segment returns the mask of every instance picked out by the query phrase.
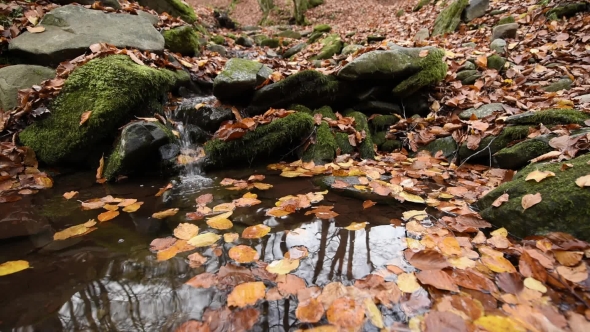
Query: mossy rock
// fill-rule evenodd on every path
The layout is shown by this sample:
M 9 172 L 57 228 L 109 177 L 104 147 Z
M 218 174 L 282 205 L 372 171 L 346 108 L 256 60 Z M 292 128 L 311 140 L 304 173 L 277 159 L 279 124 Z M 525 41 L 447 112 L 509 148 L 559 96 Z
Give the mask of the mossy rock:
M 502 57 L 497 54 L 493 54 L 487 58 L 487 67 L 490 69 L 494 69 L 498 71 L 501 71 L 504 67 L 506 60 Z
M 256 87 L 263 83 L 273 72 L 270 68 L 256 61 L 238 58 L 233 58 L 228 60 L 222 72 L 215 78 L 213 86 L 213 95 L 222 101 L 238 101 L 248 100 L 254 92 Z
M 481 216 L 486 220 L 499 227 L 504 227 L 513 234 L 523 237 L 534 234 L 540 234 L 557 231 L 569 233 L 585 241 L 590 241 L 590 224 L 587 219 L 590 213 L 587 209 L 590 198 L 590 188 L 586 187 L 581 188 L 575 184 L 575 180 L 590 173 L 590 153 L 568 161 L 574 167 L 561 171 L 561 163 L 551 163 L 531 164 L 519 172 L 512 181 L 503 184 L 489 193 L 478 201 L 477 205 L 480 209 Z M 549 177 L 539 182 L 533 181 L 525 181 L 527 175 L 535 170 L 555 172 L 555 177 Z M 521 204 L 524 195 L 541 193 L 541 202 L 525 210 Z M 509 200 L 498 207 L 493 207 L 492 202 L 505 193 L 509 194 Z
M 429 51 L 428 55 L 415 62 L 415 65 L 419 67 L 419 71 L 414 74 L 397 85 L 392 91 L 395 96 L 409 96 L 427 86 L 438 83 L 444 79 L 448 68 L 445 62 L 442 60 L 445 54 L 444 50 L 438 48 Z
M 547 92 L 556 92 L 562 90 L 568 90 L 570 89 L 573 82 L 570 78 L 563 78 L 546 86 L 542 89 Z
M 278 37 L 296 39 L 301 39 L 301 37 L 302 37 L 300 33 L 292 30 L 284 30 L 277 34 Z
M 343 47 L 343 43 L 339 35 L 335 34 L 331 34 L 322 40 L 321 43 L 324 45 L 317 56 L 312 57 L 312 59 L 322 60 L 325 59 L 329 59 L 336 55 L 340 53 Z
M 315 143 L 311 145 L 302 153 L 301 158 L 304 161 L 313 161 L 317 164 L 329 163 L 333 161 L 336 155 L 338 149 L 338 145 L 335 139 L 334 134 L 329 126 L 326 122 L 322 122 L 316 129 L 315 139 Z M 330 106 L 325 106 L 313 111 L 309 111 L 309 115 L 321 114 L 323 118 L 328 118 L 334 120 L 338 119 Z
M 172 52 L 177 53 L 188 56 L 194 56 L 200 54 L 200 49 L 199 36 L 192 27 L 188 26 L 183 26 L 172 29 L 163 31 L 162 33 L 164 37 L 165 41 L 165 47 Z
M 323 4 L 324 4 L 324 0 L 309 0 L 308 3 L 311 9 L 312 8 L 316 7 Z
M 590 119 L 590 115 L 574 109 L 549 109 L 547 110 L 539 111 L 535 112 L 531 111 L 511 116 L 505 119 L 505 122 L 509 124 L 526 124 L 535 125 L 542 124 L 546 125 L 569 124 L 578 124 L 583 125 L 586 120 Z
M 450 159 L 456 154 L 457 149 L 458 145 L 451 135 L 447 137 L 438 138 L 424 146 L 420 147 L 417 151 L 429 151 L 432 156 L 436 155 L 438 151 L 441 151 L 445 158 Z
M 260 44 L 261 47 L 278 48 L 281 44 L 280 40 L 276 38 L 268 38 L 261 41 Z
M 278 154 L 284 155 L 302 143 L 311 134 L 315 124 L 312 116 L 301 112 L 297 112 L 280 119 L 275 120 L 268 124 L 259 126 L 253 131 L 248 132 L 241 138 L 236 140 L 226 141 L 215 139 L 208 142 L 204 145 L 206 156 L 206 167 L 213 167 L 234 166 L 238 163 L 249 163 Z
M 479 79 L 482 75 L 476 70 L 464 70 L 456 74 L 456 79 L 461 81 L 462 84 L 467 85 L 471 85 L 475 83 L 477 79 Z
M 335 139 L 341 154 L 351 154 L 355 152 L 355 148 L 351 145 L 349 140 L 348 138 L 348 134 L 343 132 L 336 132 L 335 135 Z
M 269 38 L 268 36 L 260 34 L 255 34 L 257 35 L 253 35 L 252 38 L 255 44 L 261 46 L 262 41 L 263 41 Z
M 327 24 L 320 24 L 315 26 L 314 25 L 313 32 L 329 33 L 332 29 L 331 26 Z
M 570 17 L 574 16 L 578 13 L 590 10 L 590 3 L 586 2 L 576 2 L 578 3 L 561 4 L 554 8 L 550 10 L 545 14 L 548 19 L 553 20 L 561 19 L 563 17 Z
M 224 45 L 226 42 L 224 37 L 220 35 L 216 35 L 211 38 L 211 40 L 212 42 L 218 45 Z
M 446 33 L 451 33 L 455 31 L 461 22 L 461 17 L 463 10 L 469 5 L 469 0 L 455 0 L 455 1 L 448 6 L 448 7 L 441 11 L 435 20 L 433 29 L 432 36 L 442 35 Z
M 148 7 L 156 11 L 161 14 L 165 12 L 172 16 L 179 17 L 186 22 L 192 24 L 198 19 L 192 7 L 185 2 L 180 0 L 138 0 L 137 2 L 144 7 Z
M 519 169 L 527 165 L 530 160 L 553 150 L 553 149 L 548 142 L 550 137 L 543 137 L 539 136 L 532 139 L 528 139 L 509 147 L 504 148 L 493 155 L 494 164 L 501 168 L 508 169 Z
M 466 143 L 462 144 L 459 149 L 459 159 L 462 161 L 468 158 L 472 161 L 475 161 L 479 159 L 483 159 L 488 160 L 490 156 L 504 148 L 514 141 L 525 139 L 528 135 L 530 126 L 526 125 L 519 126 L 506 126 L 498 136 L 487 136 L 481 140 L 479 146 L 474 150 L 469 149 Z
M 375 115 L 369 122 L 372 128 L 376 131 L 380 131 L 389 129 L 390 126 L 395 124 L 400 121 L 399 120 L 400 118 L 394 115 Z
M 34 123 L 21 132 L 19 141 L 33 149 L 40 160 L 51 165 L 69 162 L 80 162 L 101 143 L 112 139 L 117 129 L 135 116 L 153 116 L 154 112 L 161 112 L 162 102 L 170 90 L 180 82 L 186 82 L 190 79 L 185 72 L 175 72 L 138 65 L 127 56 L 115 55 L 107 57 L 95 59 L 76 69 L 68 78 L 61 92 L 49 108 L 52 112 L 48 117 Z M 79 125 L 81 116 L 85 111 L 93 111 L 85 124 Z
M 515 23 L 515 20 L 513 16 L 506 16 L 508 17 L 504 17 L 497 21 L 496 26 L 510 23 Z
M 311 33 L 307 41 L 307 44 L 312 44 L 314 43 L 320 39 L 325 35 L 325 33 L 317 31 L 315 31 Z
M 327 76 L 317 71 L 310 70 L 306 70 L 290 76 L 283 80 L 266 86 L 260 89 L 255 92 L 250 105 L 246 110 L 250 115 L 260 114 L 266 111 L 271 107 L 276 108 L 282 108 L 294 104 L 300 104 L 311 108 L 315 108 L 327 105 L 331 105 L 350 96 L 354 92 L 350 85 L 345 82 L 341 82 L 332 76 Z
M 402 142 L 400 140 L 388 139 L 378 148 L 382 151 L 385 152 L 394 152 L 392 151 L 400 150 L 403 146 Z
M 360 157 L 363 159 L 374 159 L 375 155 L 373 144 L 373 142 L 366 115 L 360 112 L 350 109 L 346 111 L 345 110 L 344 115 L 348 117 L 353 117 L 355 120 L 355 130 L 359 132 L 364 131 L 366 135 L 365 139 L 358 145 Z
M 420 0 L 415 6 L 412 10 L 415 12 L 420 10 L 421 9 L 425 6 L 429 4 L 430 4 L 431 0 Z
M 313 111 L 307 107 L 303 105 L 297 104 L 293 104 L 287 107 L 288 110 L 294 110 L 299 112 L 303 112 L 308 114 L 312 114 Z
M 491 103 L 489 104 L 482 105 L 476 109 L 477 108 L 470 108 L 462 112 L 458 115 L 461 120 L 469 120 L 474 114 L 477 119 L 481 119 L 492 115 L 496 112 L 501 113 L 505 112 L 504 105 L 501 103 Z
M 294 46 L 290 47 L 283 55 L 283 58 L 289 58 L 303 50 L 307 45 L 307 43 L 303 42 L 301 43 L 299 43 Z

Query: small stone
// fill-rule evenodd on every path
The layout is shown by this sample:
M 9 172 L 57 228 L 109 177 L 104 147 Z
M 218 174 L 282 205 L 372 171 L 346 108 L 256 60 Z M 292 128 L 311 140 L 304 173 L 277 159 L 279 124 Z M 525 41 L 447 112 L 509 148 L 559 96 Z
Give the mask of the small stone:
M 501 39 L 495 39 L 490 45 L 490 49 L 495 51 L 496 53 L 500 55 L 504 55 L 506 52 L 506 46 L 507 44 L 505 40 Z
M 492 41 L 499 38 L 503 39 L 512 38 L 516 38 L 517 31 L 518 27 L 518 23 L 507 23 L 509 24 L 505 24 L 499 25 L 493 28 L 492 35 Z
M 462 84 L 466 85 L 470 85 L 474 84 L 477 79 L 481 77 L 481 73 L 480 75 L 477 70 L 466 70 L 459 72 L 456 76 L 456 78 L 462 82 Z
M 568 90 L 570 89 L 573 82 L 571 79 L 567 78 L 563 78 L 545 87 L 543 87 L 543 90 L 547 92 L 556 92 L 562 90 Z
M 511 23 L 515 23 L 515 20 L 513 16 L 508 16 L 500 19 L 496 24 L 496 26 Z
M 268 38 L 261 41 L 260 44 L 261 47 L 278 48 L 280 44 L 280 43 L 279 39 L 272 38 Z
M 211 39 L 212 42 L 219 45 L 224 45 L 225 43 L 225 39 L 224 37 L 220 35 L 215 35 L 217 36 L 213 36 Z
M 467 42 L 469 43 L 465 43 L 461 45 L 462 47 L 471 48 L 476 48 L 477 46 L 477 44 L 473 42 Z
M 463 13 L 463 17 L 462 17 L 465 22 L 468 22 L 476 18 L 484 16 L 486 11 L 489 6 L 489 0 L 470 0 L 468 6 L 464 9 Z
M 458 72 L 461 72 L 467 70 L 476 70 L 477 68 L 477 67 L 474 63 L 470 61 L 466 61 L 458 70 Z
M 419 30 L 414 37 L 414 41 L 423 41 L 429 38 L 430 36 L 429 29 L 427 28 L 423 28 Z
M 286 30 L 277 34 L 278 37 L 288 38 L 295 39 L 301 39 L 301 37 L 302 37 L 300 33 L 292 30 Z
M 314 32 L 330 32 L 332 28 L 331 27 L 330 25 L 324 24 L 319 24 L 321 25 L 316 25 L 313 29 Z
M 495 69 L 499 71 L 503 69 L 506 62 L 506 60 L 502 57 L 496 54 L 493 54 L 487 58 L 487 67 L 490 69 Z
M 577 99 L 580 104 L 589 103 L 590 103 L 590 94 L 586 94 L 586 95 L 579 96 L 574 99 Z
M 252 47 L 253 45 L 253 40 L 249 38 L 244 36 L 241 36 L 237 38 L 235 43 L 238 45 L 240 45 L 246 47 Z
M 493 103 L 489 104 L 483 105 L 475 109 L 476 108 L 471 108 L 464 111 L 459 114 L 459 118 L 463 120 L 469 120 L 473 114 L 479 119 L 481 119 L 491 115 L 495 112 L 504 112 L 503 104 L 499 103 Z
M 341 54 L 344 55 L 348 55 L 352 54 L 358 50 L 363 48 L 363 46 L 362 45 L 358 45 L 352 44 L 353 45 L 348 45 L 343 48 Z
M 307 44 L 304 42 L 302 43 L 300 43 L 290 48 L 283 54 L 283 58 L 289 58 L 294 55 L 298 53 L 305 48 Z
M 372 35 L 367 37 L 367 41 L 368 43 L 379 42 L 385 40 L 385 37 L 383 36 Z
M 489 14 L 492 16 L 499 15 L 504 13 L 508 11 L 509 10 L 492 10 Z
M 227 51 L 225 47 L 221 45 L 213 44 L 211 44 L 207 46 L 207 49 L 210 51 L 218 53 L 222 56 L 226 56 L 227 55 Z

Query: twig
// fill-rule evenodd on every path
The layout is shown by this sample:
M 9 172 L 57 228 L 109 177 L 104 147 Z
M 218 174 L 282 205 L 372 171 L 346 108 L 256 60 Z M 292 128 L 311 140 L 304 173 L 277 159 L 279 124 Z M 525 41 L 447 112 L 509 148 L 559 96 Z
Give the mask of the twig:
M 482 152 L 486 150 L 487 149 L 489 149 L 490 157 L 490 168 L 491 166 L 491 149 L 490 147 L 497 137 L 494 137 L 489 143 L 487 146 L 466 158 L 457 168 L 458 169 L 462 167 L 468 160 Z
M 314 127 L 314 128 L 308 137 L 303 140 L 301 144 L 298 145 L 281 157 L 280 161 L 282 161 L 285 157 L 289 155 L 297 149 L 304 145 L 307 140 L 311 138 L 312 135 L 316 133 L 317 129 L 317 127 Z

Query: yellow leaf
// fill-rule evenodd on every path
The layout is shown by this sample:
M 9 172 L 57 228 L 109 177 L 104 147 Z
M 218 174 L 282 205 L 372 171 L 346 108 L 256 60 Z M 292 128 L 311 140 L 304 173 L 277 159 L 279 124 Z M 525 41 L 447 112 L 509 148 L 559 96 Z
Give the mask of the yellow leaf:
M 403 200 L 416 203 L 420 203 L 424 204 L 425 202 L 425 200 L 421 197 L 417 195 L 411 194 L 404 191 L 403 191 L 399 193 L 399 197 L 403 198 Z
M 195 247 L 204 247 L 212 245 L 218 241 L 221 237 L 220 235 L 213 233 L 204 233 L 196 236 L 190 239 L 187 243 Z
M 460 245 L 458 241 L 455 237 L 450 236 L 446 236 L 438 245 L 443 255 L 447 256 L 460 255 L 461 255 L 461 250 Z
M 228 306 L 236 306 L 241 308 L 250 305 L 255 305 L 258 300 L 264 298 L 266 290 L 264 283 L 259 281 L 260 282 L 247 282 L 236 286 L 229 295 L 227 299 L 228 303 Z
M 408 220 L 412 219 L 412 218 L 417 220 L 420 221 L 424 220 L 428 215 L 426 212 L 427 211 L 419 210 L 411 210 L 409 211 L 403 212 L 402 216 L 404 220 L 408 221 Z
M 477 326 L 489 332 L 524 332 L 527 330 L 515 322 L 515 321 L 508 317 L 498 316 L 483 316 L 474 321 L 474 323 Z
M 45 31 L 45 28 L 42 26 L 37 26 L 33 27 L 26 27 L 29 32 L 32 33 L 41 33 Z
M 360 230 L 365 228 L 366 224 L 366 222 L 353 222 L 348 226 L 344 228 L 351 231 L 355 231 Z
M 274 261 L 267 265 L 266 270 L 269 272 L 277 274 L 287 274 L 293 271 L 299 267 L 299 260 L 295 259 L 295 260 L 285 258 L 280 260 Z
M 67 192 L 63 194 L 63 197 L 68 200 L 74 197 L 78 194 L 78 191 L 69 191 L 71 192 Z
M 384 324 L 383 319 L 381 312 L 377 306 L 375 304 L 372 299 L 373 298 L 366 298 L 364 302 L 366 310 L 366 315 L 374 326 L 381 329 L 384 328 Z
M 207 224 L 214 229 L 223 230 L 229 229 L 233 227 L 233 223 L 228 219 L 227 218 L 223 219 L 219 218 L 214 218 L 207 220 Z
M 534 181 L 539 182 L 549 177 L 554 177 L 555 175 L 556 174 L 550 171 L 542 171 L 536 170 L 529 173 L 526 178 L 525 181 L 536 180 Z
M 539 281 L 531 277 L 528 277 L 524 279 L 524 286 L 530 289 L 538 291 L 542 293 L 548 292 L 547 291 L 547 289 L 545 285 Z
M 491 232 L 492 237 L 493 236 L 497 236 L 506 237 L 508 236 L 508 231 L 503 227 Z
M 213 206 L 213 211 L 216 212 L 227 212 L 235 210 L 235 205 L 232 203 L 222 203 L 224 204 L 220 204 L 214 207 Z
M 87 227 L 85 222 L 85 224 L 81 224 L 69 227 L 61 231 L 55 233 L 53 239 L 56 240 L 64 240 L 73 237 L 82 235 L 87 233 L 90 227 L 94 226 L 92 225 Z
M 589 187 L 590 185 L 590 174 L 588 175 L 577 178 L 575 182 L 578 186 L 583 188 L 584 187 Z
M 193 224 L 187 223 L 180 223 L 174 230 L 173 235 L 179 239 L 185 240 L 189 240 L 195 236 L 199 233 L 199 227 Z
M 259 225 L 250 226 L 244 229 L 242 233 L 242 237 L 248 239 L 256 239 L 261 238 L 267 235 L 270 231 L 270 227 L 263 224 L 257 224 Z
M 152 217 L 158 219 L 163 219 L 168 217 L 173 216 L 177 214 L 179 210 L 178 208 L 172 208 L 170 209 L 169 209 L 152 214 Z
M 235 233 L 226 233 L 223 235 L 224 241 L 224 242 L 229 243 L 235 242 L 239 237 L 239 234 Z
M 118 205 L 110 204 L 106 204 L 102 207 L 105 209 L 109 211 L 117 211 L 119 207 Z
M 0 276 L 2 276 L 12 274 L 26 269 L 29 268 L 29 262 L 27 261 L 22 260 L 19 260 L 15 261 L 8 261 L 4 263 L 0 264 Z
M 241 197 L 246 198 L 252 198 L 256 199 L 258 196 L 258 195 L 254 193 L 249 192 L 247 193 L 246 193 Z
M 508 272 L 509 273 L 515 273 L 516 270 L 512 263 L 502 256 L 492 256 L 484 254 L 481 258 L 482 263 L 491 270 L 498 273 Z
M 85 111 L 87 112 L 83 112 L 80 119 L 79 126 L 81 126 L 88 121 L 92 113 L 92 111 Z
M 258 260 L 259 256 L 258 251 L 246 245 L 238 245 L 230 249 L 228 253 L 229 257 L 239 263 L 250 263 Z
M 131 212 L 136 212 L 143 204 L 143 202 L 137 202 L 130 205 L 126 206 L 122 209 L 124 212 L 133 213 Z
M 416 276 L 412 273 L 403 273 L 399 275 L 398 276 L 397 282 L 399 289 L 403 292 L 408 293 L 412 293 L 416 291 L 421 288 L 421 287 L 417 281 L 417 280 Z
M 448 262 L 455 268 L 464 270 L 466 269 L 475 267 L 476 265 L 475 261 L 472 260 L 466 257 L 452 257 L 447 259 Z
M 106 211 L 106 212 L 99 214 L 97 218 L 100 222 L 104 222 L 113 219 L 119 215 L 119 211 Z

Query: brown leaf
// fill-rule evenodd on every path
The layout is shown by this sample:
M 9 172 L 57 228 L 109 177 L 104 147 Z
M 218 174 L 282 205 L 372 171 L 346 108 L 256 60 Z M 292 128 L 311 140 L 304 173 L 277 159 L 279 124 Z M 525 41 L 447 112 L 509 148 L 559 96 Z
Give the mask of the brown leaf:
M 209 193 L 207 194 L 203 194 L 196 198 L 196 202 L 198 206 L 205 206 L 213 201 L 213 195 Z
M 177 214 L 179 210 L 178 208 L 172 208 L 166 210 L 157 212 L 152 214 L 152 217 L 158 219 L 163 219 L 168 217 L 173 216 Z
M 281 274 L 276 277 L 277 287 L 280 293 L 284 296 L 292 295 L 296 295 L 302 290 L 306 289 L 306 285 L 305 281 L 301 278 L 292 274 Z
M 186 282 L 187 285 L 197 288 L 210 288 L 218 284 L 218 280 L 216 275 L 211 273 L 206 272 L 195 276 Z
M 100 222 L 104 222 L 113 219 L 119 215 L 119 212 L 117 211 L 106 211 L 106 212 L 99 214 L 97 218 Z
M 373 206 L 377 204 L 377 203 L 370 200 L 365 200 L 362 205 L 363 205 L 363 209 L 366 209 Z
M 104 161 L 104 154 L 99 161 L 99 166 L 97 169 L 96 175 L 96 179 L 98 183 L 102 183 L 104 182 L 103 179 Z
M 421 270 L 438 270 L 443 269 L 450 266 L 450 265 L 444 256 L 440 253 L 434 250 L 426 250 L 415 253 L 408 258 L 408 253 L 411 251 L 405 250 L 406 257 L 411 265 Z
M 174 230 L 174 236 L 180 239 L 184 240 L 188 240 L 195 236 L 199 233 L 199 227 L 193 224 L 187 223 L 180 223 Z
M 255 261 L 259 259 L 259 255 L 257 251 L 249 246 L 243 245 L 238 245 L 230 249 L 228 253 L 229 257 L 239 263 L 250 263 Z
M 77 194 L 78 196 L 78 191 L 69 191 L 71 192 L 67 192 L 63 194 L 63 197 L 68 200 L 76 196 Z
M 236 306 L 242 308 L 249 305 L 255 305 L 257 301 L 263 299 L 265 296 L 266 287 L 263 282 L 248 282 L 236 286 L 229 295 L 227 300 L 228 302 L 228 306 Z
M 446 312 L 432 311 L 427 313 L 424 320 L 425 327 L 425 331 L 432 332 L 442 332 L 451 331 L 464 332 L 471 331 L 467 327 L 465 320 L 460 316 L 456 314 L 451 312 Z
M 257 224 L 259 225 L 250 226 L 244 229 L 242 233 L 242 238 L 249 239 L 256 239 L 261 238 L 267 235 L 270 231 L 270 227 L 262 224 Z
M 521 204 L 523 208 L 523 210 L 526 210 L 531 207 L 541 202 L 542 198 L 540 193 L 535 193 L 537 194 L 528 194 L 522 197 Z
M 316 323 L 323 317 L 324 313 L 324 308 L 322 304 L 316 298 L 312 298 L 312 299 L 299 303 L 295 313 L 298 320 L 303 323 Z
M 197 268 L 204 264 L 207 260 L 207 258 L 196 252 L 186 257 L 189 259 L 189 266 L 192 268 Z
M 433 286 L 438 289 L 451 291 L 454 292 L 458 292 L 459 289 L 451 277 L 446 273 L 441 270 L 428 270 L 419 272 L 416 276 L 421 283 Z
M 509 195 L 508 193 L 504 193 L 495 200 L 494 201 L 492 204 L 492 206 L 497 207 L 499 207 L 504 203 L 509 201 Z
M 82 113 L 80 121 L 79 126 L 81 126 L 88 121 L 92 113 L 92 111 L 87 111 Z
M 590 187 L 590 175 L 585 175 L 587 176 L 584 176 L 577 178 L 575 182 L 576 184 L 577 185 L 582 188 L 585 187 Z
M 333 301 L 327 311 L 327 318 L 330 323 L 342 329 L 348 330 L 349 329 L 356 330 L 362 325 L 365 314 L 364 306 L 360 303 L 349 297 L 342 297 Z
M 160 188 L 160 190 L 154 195 L 157 197 L 159 197 L 163 195 L 163 193 L 172 188 L 172 185 L 173 184 L 169 183 L 164 187 Z

